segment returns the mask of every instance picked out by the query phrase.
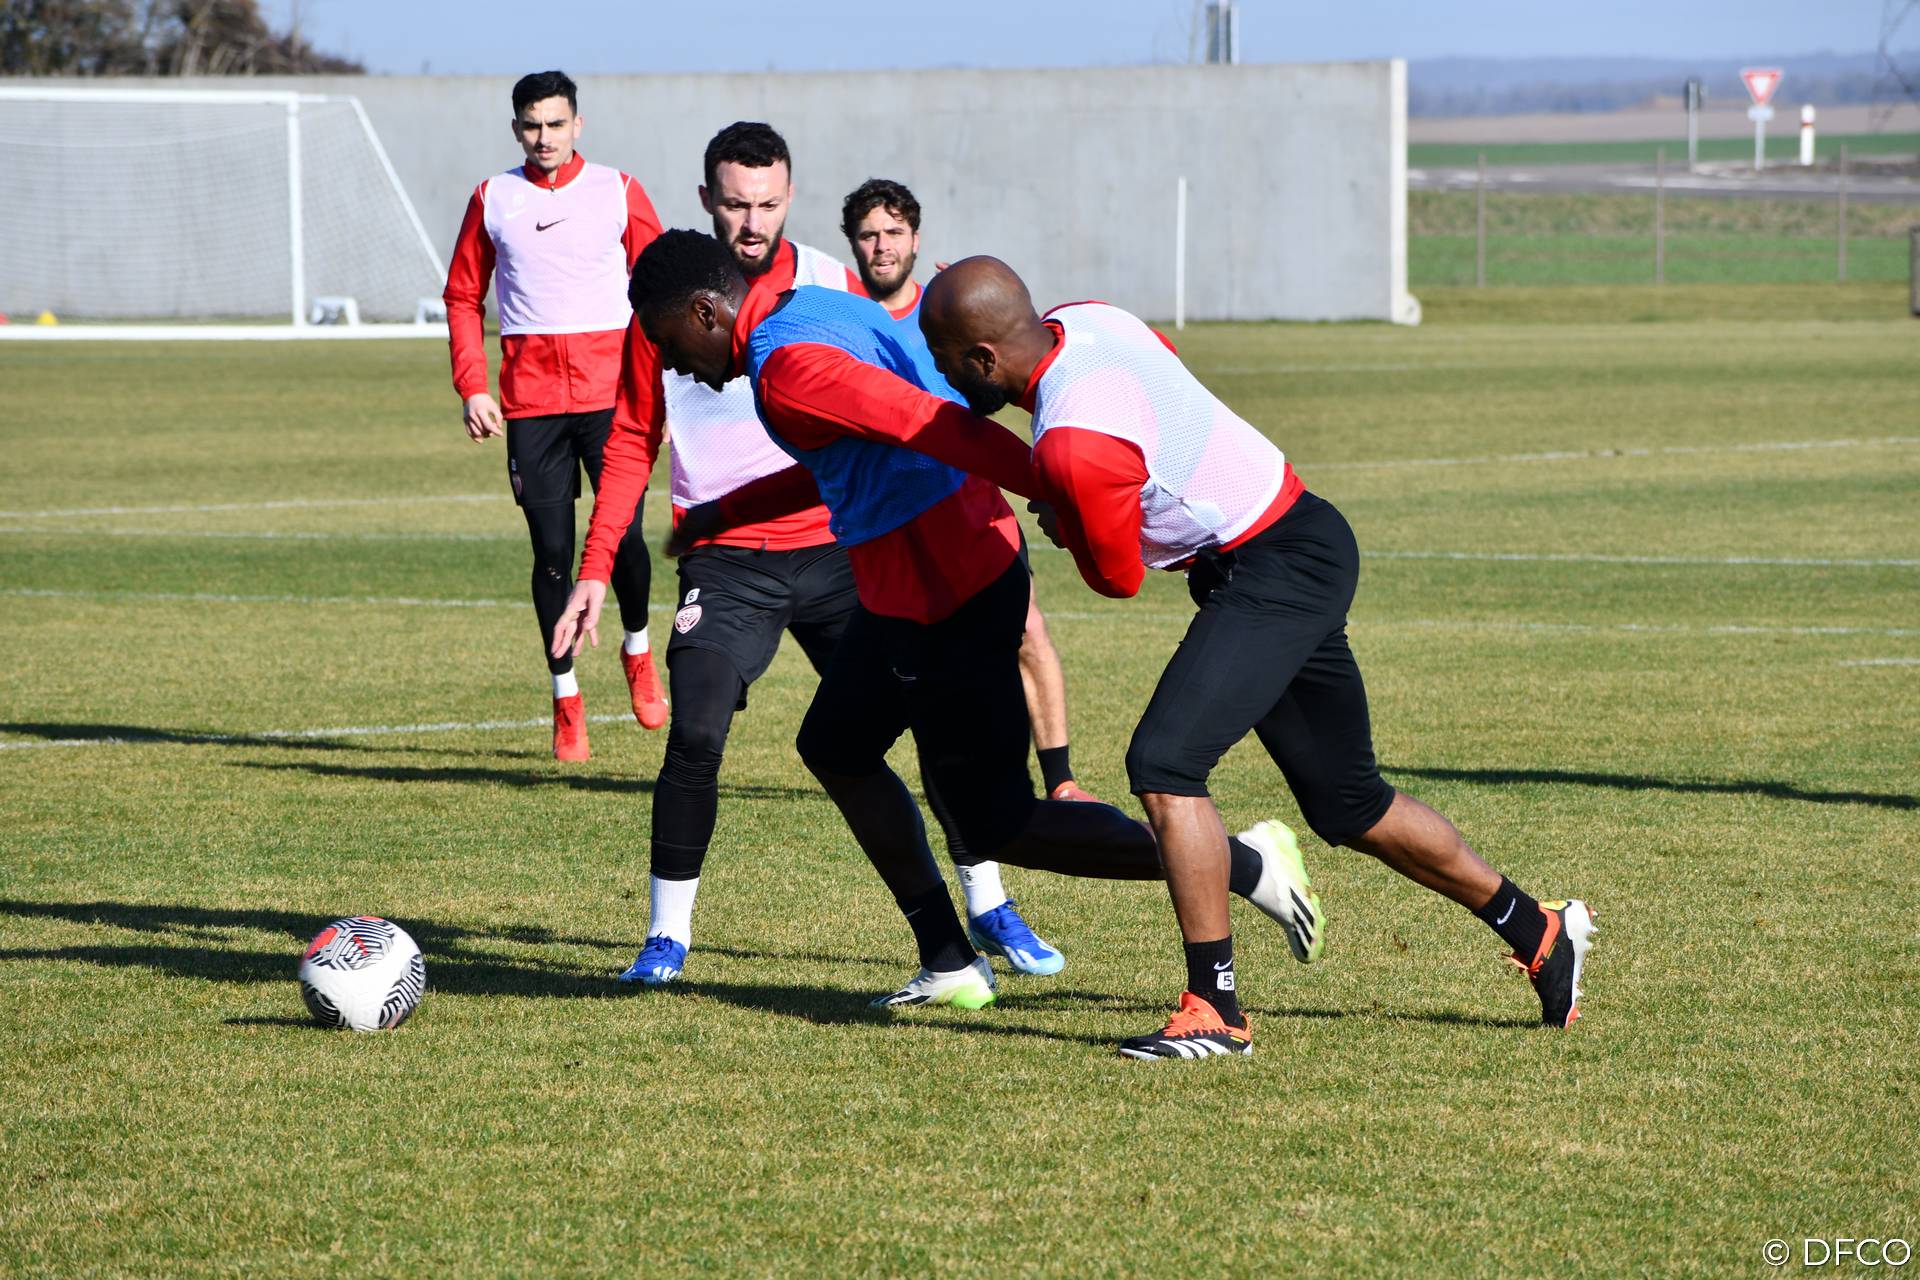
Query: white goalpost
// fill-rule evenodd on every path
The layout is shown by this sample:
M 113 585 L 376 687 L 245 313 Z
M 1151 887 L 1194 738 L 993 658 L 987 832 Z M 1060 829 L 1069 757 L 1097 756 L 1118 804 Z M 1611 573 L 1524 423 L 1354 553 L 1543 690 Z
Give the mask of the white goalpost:
M 279 91 L 27 87 L 0 87 L 0 257 L 0 339 L 230 338 L 263 339 L 446 336 L 440 297 L 445 268 L 358 98 Z

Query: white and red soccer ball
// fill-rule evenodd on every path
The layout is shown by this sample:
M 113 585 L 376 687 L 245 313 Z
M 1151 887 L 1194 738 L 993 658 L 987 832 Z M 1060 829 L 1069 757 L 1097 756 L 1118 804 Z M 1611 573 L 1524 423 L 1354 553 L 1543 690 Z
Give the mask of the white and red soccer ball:
M 314 937 L 300 965 L 299 979 L 302 996 L 313 1017 L 324 1025 L 365 1032 L 398 1027 L 417 1007 L 425 987 L 425 963 L 416 942 L 399 926 L 378 917 L 365 916 L 333 921 Z

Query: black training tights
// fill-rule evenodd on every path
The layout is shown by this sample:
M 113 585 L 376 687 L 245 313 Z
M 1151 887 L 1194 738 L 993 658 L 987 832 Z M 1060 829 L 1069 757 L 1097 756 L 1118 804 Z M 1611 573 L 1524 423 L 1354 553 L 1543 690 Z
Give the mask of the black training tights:
M 572 502 L 522 508 L 532 542 L 533 558 L 531 590 L 544 650 L 548 648 L 573 586 L 572 572 L 575 544 L 575 514 Z M 636 632 L 647 625 L 647 606 L 651 572 L 650 553 L 640 532 L 639 510 L 617 552 L 611 573 L 611 588 L 617 600 L 622 626 Z M 549 671 L 556 675 L 572 669 L 572 656 L 555 659 L 548 654 Z
M 746 686 L 731 660 L 716 650 L 688 646 L 672 651 L 669 656 L 669 684 L 672 709 L 665 754 L 653 794 L 651 851 L 652 875 L 667 880 L 688 880 L 699 876 L 717 819 L 718 776 L 730 723 Z

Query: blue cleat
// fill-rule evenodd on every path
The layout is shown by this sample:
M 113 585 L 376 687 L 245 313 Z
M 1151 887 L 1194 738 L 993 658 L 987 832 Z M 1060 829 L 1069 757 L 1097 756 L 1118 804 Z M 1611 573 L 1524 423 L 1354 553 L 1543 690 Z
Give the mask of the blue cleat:
M 649 937 L 631 966 L 617 977 L 620 982 L 637 983 L 651 986 L 668 983 L 681 976 L 688 952 L 688 947 L 663 934 Z
M 1017 972 L 1032 975 L 1052 975 L 1064 968 L 1064 955 L 1038 937 L 1019 914 L 1012 899 L 978 917 L 968 917 L 968 931 L 971 941 L 982 953 L 1002 958 Z

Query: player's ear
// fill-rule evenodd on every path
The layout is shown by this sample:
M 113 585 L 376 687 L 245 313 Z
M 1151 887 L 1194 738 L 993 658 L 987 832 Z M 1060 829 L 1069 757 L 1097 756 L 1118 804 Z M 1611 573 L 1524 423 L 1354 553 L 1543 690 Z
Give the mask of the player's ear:
M 712 295 L 704 292 L 694 294 L 689 303 L 689 314 L 696 326 L 709 332 L 716 327 L 717 313 Z
M 985 344 L 977 344 L 967 350 L 964 358 L 975 366 L 983 377 L 990 380 L 994 377 L 997 369 L 997 356 L 992 347 Z
M 711 216 L 713 210 L 709 191 L 706 185 L 702 184 L 697 188 L 698 197 L 704 212 Z

